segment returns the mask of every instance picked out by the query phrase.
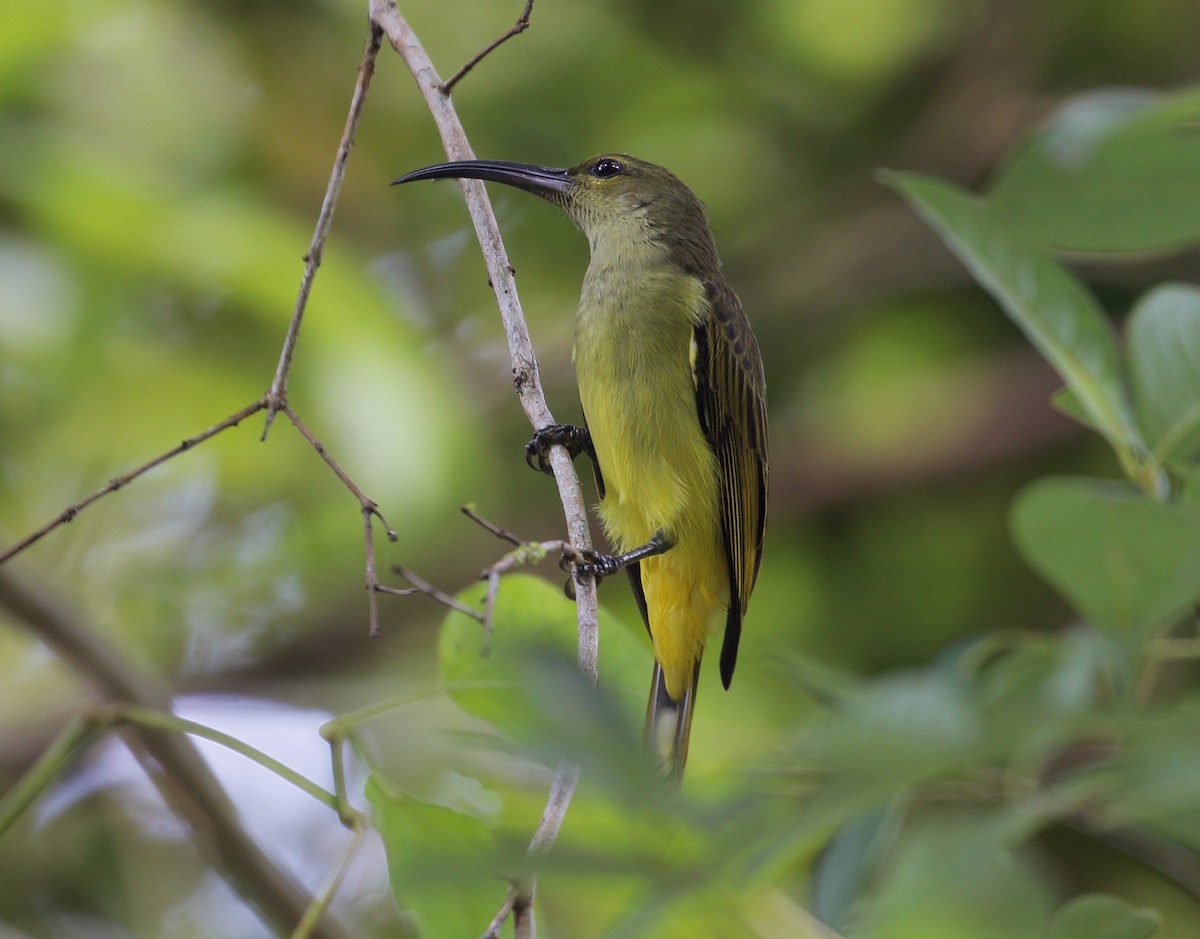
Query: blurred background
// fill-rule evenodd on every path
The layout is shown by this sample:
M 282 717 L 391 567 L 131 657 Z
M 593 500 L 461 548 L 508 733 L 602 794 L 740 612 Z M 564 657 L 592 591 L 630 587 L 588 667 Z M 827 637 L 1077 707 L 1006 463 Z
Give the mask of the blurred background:
M 771 421 L 771 499 L 765 556 L 732 691 L 721 693 L 712 659 L 700 695 L 689 771 L 701 781 L 753 762 L 810 709 L 783 663 L 867 676 L 927 663 L 966 639 L 997 630 L 1057 630 L 1072 613 L 1020 560 L 1008 537 L 1007 508 L 1023 484 L 1052 470 L 1118 475 L 1107 448 L 1049 406 L 1059 381 L 935 237 L 874 175 L 880 167 L 926 171 L 978 189 L 1010 150 L 1075 93 L 1118 85 L 1167 90 L 1195 81 L 1200 9 L 1195 3 L 1132 4 L 1106 0 L 767 0 L 754 4 L 546 0 L 534 6 L 531 29 L 490 55 L 453 92 L 478 156 L 565 166 L 606 149 L 631 153 L 672 168 L 706 203 L 728 275 L 754 324 L 765 358 Z M 98 487 L 255 400 L 270 384 L 341 131 L 367 28 L 362 2 L 6 1 L 0 11 L 0 547 L 16 541 Z M 444 610 L 425 598 L 381 598 L 381 638 L 368 638 L 361 515 L 353 498 L 282 418 L 263 443 L 258 415 L 88 509 L 5 566 L 7 574 L 48 594 L 88 628 L 169 677 L 182 714 L 230 731 L 322 780 L 329 760 L 315 729 L 328 717 L 436 685 L 435 641 Z M 400 59 L 383 49 L 290 378 L 290 403 L 396 528 L 396 544 L 378 537 L 380 570 L 399 562 L 453 594 L 505 548 L 458 513 L 463 503 L 528 540 L 562 537 L 563 521 L 552 483 L 523 464 L 529 429 L 513 395 L 505 341 L 457 185 L 387 186 L 398 174 L 445 158 L 425 107 Z M 266 929 L 206 867 L 115 738 L 94 750 L 0 842 L 0 936 L 262 936 Z M 496 186 L 493 194 L 555 417 L 579 420 L 569 349 L 587 243 L 552 206 Z M 95 692 L 9 612 L 0 611 L 0 792 L 14 782 Z M 313 889 L 325 879 L 346 837 L 329 812 L 310 802 L 287 812 L 281 783 L 225 757 L 217 770 L 269 849 Z M 444 77 L 515 20 L 521 2 L 444 0 L 399 4 Z M 1194 252 L 1109 262 L 1081 257 L 1077 268 L 1113 311 L 1164 278 L 1196 280 L 1200 257 Z M 436 729 L 456 725 L 448 705 L 406 710 L 375 731 L 377 752 L 417 780 L 436 763 Z M 364 935 L 396 934 L 379 853 L 363 854 L 337 908 Z M 601 594 L 616 619 L 636 623 L 629 591 L 614 578 Z

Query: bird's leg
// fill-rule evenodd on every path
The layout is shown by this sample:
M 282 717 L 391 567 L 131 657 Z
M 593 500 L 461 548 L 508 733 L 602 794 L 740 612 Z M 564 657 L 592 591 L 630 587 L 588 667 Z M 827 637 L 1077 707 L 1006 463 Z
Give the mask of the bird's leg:
M 588 428 L 565 424 L 551 424 L 536 431 L 525 447 L 526 461 L 530 467 L 548 474 L 554 473 L 549 461 L 549 451 L 553 446 L 560 445 L 566 448 L 572 460 L 582 453 L 587 453 L 595 464 L 596 456 Z
M 624 569 L 644 559 L 664 553 L 674 545 L 674 540 L 663 531 L 659 531 L 645 544 L 625 553 L 613 555 L 587 550 L 579 552 L 584 560 L 575 562 L 573 566 L 575 573 L 591 573 L 597 580 Z

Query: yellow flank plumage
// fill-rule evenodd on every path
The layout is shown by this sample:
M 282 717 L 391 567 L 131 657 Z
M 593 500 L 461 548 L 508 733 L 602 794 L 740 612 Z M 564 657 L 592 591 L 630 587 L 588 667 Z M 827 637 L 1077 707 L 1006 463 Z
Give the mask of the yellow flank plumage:
M 601 496 L 598 511 L 616 555 L 598 555 L 575 569 L 601 575 L 627 569 L 652 641 L 656 663 L 646 722 L 646 739 L 670 776 L 680 779 L 686 759 L 700 660 L 713 621 L 724 612 L 725 628 L 720 660 L 721 682 L 728 688 L 735 667 L 742 622 L 761 561 L 767 494 L 767 433 L 764 380 L 758 346 L 738 299 L 725 281 L 702 205 L 692 192 L 666 169 L 621 154 L 603 154 L 566 170 L 480 159 L 427 167 L 397 180 L 466 177 L 496 181 L 527 190 L 562 207 L 588 237 L 592 253 L 578 308 L 574 355 L 587 432 L 560 424 L 542 429 L 529 446 L 544 459 L 543 446 L 567 445 L 573 454 L 589 449 L 595 459 Z
M 662 532 L 674 543 L 668 552 L 641 561 L 641 576 L 655 656 L 663 669 L 669 695 L 678 700 L 688 688 L 714 618 L 729 602 L 717 500 L 717 462 L 696 417 L 696 394 L 689 351 L 706 299 L 697 279 L 666 269 L 639 273 L 628 263 L 606 264 L 603 252 L 597 265 L 595 254 L 583 287 L 574 354 L 580 396 L 606 491 L 598 508 L 606 533 L 618 552 L 630 551 Z

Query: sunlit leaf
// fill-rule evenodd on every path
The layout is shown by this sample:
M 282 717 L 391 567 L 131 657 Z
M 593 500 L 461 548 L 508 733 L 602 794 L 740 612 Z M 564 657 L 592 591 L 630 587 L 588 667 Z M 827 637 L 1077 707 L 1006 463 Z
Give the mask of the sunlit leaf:
M 1174 248 L 1200 240 L 1200 91 L 1194 88 L 1169 97 L 1130 89 L 1097 91 L 1074 100 L 1009 161 L 990 188 L 988 197 L 998 214 L 1013 228 L 1057 248 L 1078 251 L 1148 251 Z
M 450 694 L 462 708 L 510 733 L 527 735 L 538 722 L 528 690 L 532 678 L 529 662 L 538 649 L 556 649 L 566 658 L 575 656 L 578 632 L 576 606 L 564 596 L 561 587 L 533 575 L 517 574 L 502 578 L 489 629 L 463 613 L 452 611 L 445 618 L 438 641 L 442 676 Z M 601 685 L 623 703 L 629 721 L 640 720 L 653 657 L 648 643 L 601 607 L 600 616 Z M 463 591 L 457 599 L 474 609 L 483 610 L 485 589 L 482 584 Z
M 1012 527 L 1016 543 L 1026 559 L 1095 625 L 1140 640 L 1184 612 L 1200 595 L 1200 514 L 1190 507 L 1152 500 L 1134 487 L 1073 478 L 1055 478 L 1034 483 L 1020 495 L 1013 509 Z
M 1072 899 L 1055 912 L 1046 935 L 1048 939 L 1147 939 L 1158 932 L 1161 918 L 1157 911 L 1135 908 L 1118 898 L 1101 894 L 1092 894 Z

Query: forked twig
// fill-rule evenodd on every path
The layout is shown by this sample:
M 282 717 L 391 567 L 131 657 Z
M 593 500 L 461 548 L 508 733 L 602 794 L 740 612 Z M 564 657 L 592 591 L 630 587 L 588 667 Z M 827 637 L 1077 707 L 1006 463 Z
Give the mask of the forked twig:
M 511 532 L 497 526 L 478 514 L 471 505 L 464 505 L 459 508 L 463 514 L 500 539 L 505 540 L 518 547 L 527 543 Z
M 526 0 L 525 8 L 515 24 L 504 33 L 486 46 L 466 63 L 449 79 L 441 84 L 443 94 L 449 95 L 454 85 L 489 54 L 505 42 L 524 31 L 530 24 L 530 18 L 534 0 Z
M 460 602 L 452 596 L 429 583 L 414 572 L 398 564 L 394 564 L 391 568 L 393 572 L 413 584 L 413 588 L 395 588 L 385 585 L 378 585 L 376 591 L 398 596 L 410 596 L 416 594 L 426 595 L 451 609 L 464 614 L 482 623 L 484 619 L 482 613 Z
M 358 501 L 364 519 L 365 560 L 365 584 L 368 595 L 369 619 L 369 629 L 371 637 L 378 637 L 379 631 L 377 594 L 382 591 L 376 572 L 376 556 L 374 544 L 372 519 L 377 518 L 383 524 L 388 541 L 397 541 L 397 534 L 387 521 L 374 500 L 370 499 L 332 457 L 327 450 L 286 402 L 282 401 L 279 406 L 295 427 L 310 444 Z

